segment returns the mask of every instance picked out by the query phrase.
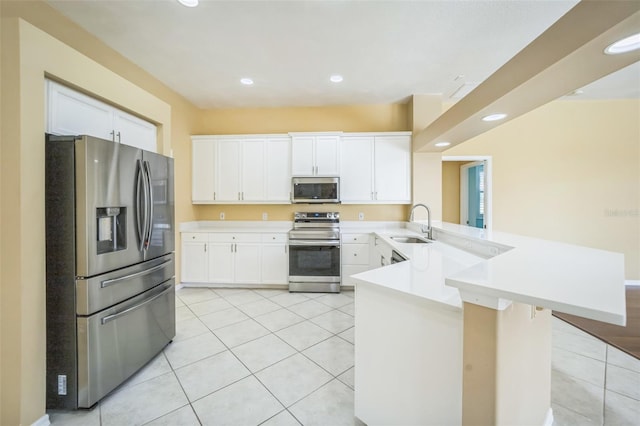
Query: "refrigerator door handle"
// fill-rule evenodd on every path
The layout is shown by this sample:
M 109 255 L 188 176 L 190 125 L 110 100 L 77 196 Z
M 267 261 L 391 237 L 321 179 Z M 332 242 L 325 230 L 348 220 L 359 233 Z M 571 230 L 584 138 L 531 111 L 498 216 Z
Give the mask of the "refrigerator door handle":
M 137 160 L 136 181 L 136 229 L 139 240 L 139 250 L 142 251 L 145 246 L 146 220 L 146 207 L 145 203 L 146 195 L 146 185 L 144 181 L 144 171 L 141 160 Z
M 109 286 L 141 276 L 146 275 L 161 269 L 165 267 L 167 263 L 173 262 L 172 258 L 171 260 L 164 261 L 164 262 L 151 268 L 138 272 L 124 276 L 107 280 L 101 281 L 101 288 L 109 287 Z
M 147 206 L 146 210 L 147 214 L 146 239 L 146 243 L 145 248 L 148 248 L 151 240 L 153 228 L 154 206 L 153 194 L 153 190 L 151 180 L 151 169 L 149 161 L 144 161 L 145 172 L 146 176 L 147 194 Z
M 111 321 L 115 320 L 132 312 L 150 303 L 156 299 L 164 295 L 168 291 L 172 289 L 172 285 L 170 284 L 164 288 L 163 291 L 145 300 L 138 304 L 119 312 L 102 318 L 101 320 L 101 324 L 104 325 Z

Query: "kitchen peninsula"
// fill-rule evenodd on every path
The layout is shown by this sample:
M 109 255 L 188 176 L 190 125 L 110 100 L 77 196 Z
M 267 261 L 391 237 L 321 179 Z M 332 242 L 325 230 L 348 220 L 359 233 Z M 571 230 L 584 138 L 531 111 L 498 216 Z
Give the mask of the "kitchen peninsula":
M 429 244 L 403 244 L 391 239 L 401 231 L 375 233 L 376 237 L 406 257 L 407 261 L 355 275 L 356 301 L 355 415 L 367 424 L 523 424 L 551 425 L 553 420 L 550 404 L 551 309 L 621 325 L 625 323 L 624 259 L 621 254 L 445 223 L 436 223 L 433 230 L 434 242 Z M 411 222 L 404 231 L 404 235 L 417 234 L 420 226 Z

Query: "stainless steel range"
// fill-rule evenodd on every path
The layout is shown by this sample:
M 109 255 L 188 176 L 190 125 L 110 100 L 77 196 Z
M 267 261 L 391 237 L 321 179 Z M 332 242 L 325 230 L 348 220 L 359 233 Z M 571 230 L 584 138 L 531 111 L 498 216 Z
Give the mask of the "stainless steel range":
M 319 292 L 336 293 L 340 292 L 341 271 L 340 258 L 340 224 L 338 212 L 295 212 L 294 217 L 294 227 L 289 233 L 289 292 Z

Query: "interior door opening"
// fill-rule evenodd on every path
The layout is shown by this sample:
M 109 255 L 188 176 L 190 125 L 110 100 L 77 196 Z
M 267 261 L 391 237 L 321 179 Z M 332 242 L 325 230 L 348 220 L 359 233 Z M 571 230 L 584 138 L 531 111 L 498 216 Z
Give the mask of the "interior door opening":
M 491 156 L 443 156 L 442 192 L 443 196 L 443 221 L 483 229 L 491 229 L 492 224 L 491 191 Z

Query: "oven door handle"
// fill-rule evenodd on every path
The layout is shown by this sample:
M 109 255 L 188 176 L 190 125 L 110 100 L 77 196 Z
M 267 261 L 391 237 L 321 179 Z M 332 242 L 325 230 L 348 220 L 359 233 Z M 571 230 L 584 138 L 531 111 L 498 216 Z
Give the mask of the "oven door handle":
M 289 243 L 290 246 L 311 246 L 334 247 L 340 247 L 340 242 L 335 240 L 331 241 L 324 241 L 320 240 L 310 241 L 306 240 L 302 241 L 298 240 L 290 240 Z

